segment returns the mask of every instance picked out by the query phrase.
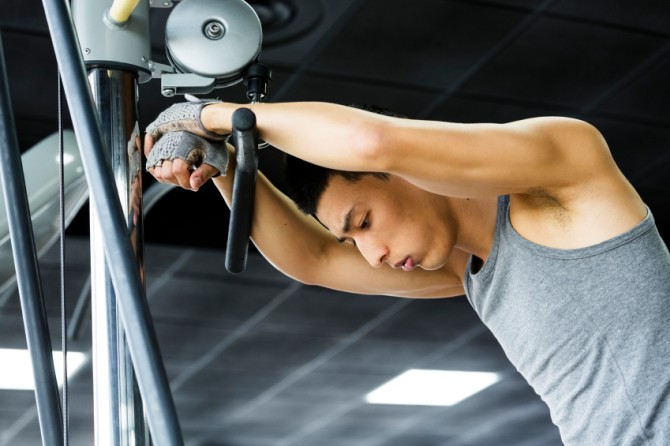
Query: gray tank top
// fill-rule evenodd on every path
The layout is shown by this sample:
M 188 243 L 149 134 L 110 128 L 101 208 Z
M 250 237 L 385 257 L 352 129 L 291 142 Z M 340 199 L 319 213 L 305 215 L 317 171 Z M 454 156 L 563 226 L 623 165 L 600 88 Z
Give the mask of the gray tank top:
M 509 219 L 509 196 L 502 196 L 498 202 L 498 216 L 494 241 L 489 257 L 479 271 L 473 274 L 471 257 L 466 270 L 465 290 L 472 306 L 500 343 L 512 363 L 547 404 L 553 421 L 559 428 L 563 442 L 567 445 L 633 445 L 670 446 L 670 255 L 656 228 L 651 211 L 640 224 L 625 233 L 593 246 L 571 250 L 552 249 L 532 243 L 516 232 Z

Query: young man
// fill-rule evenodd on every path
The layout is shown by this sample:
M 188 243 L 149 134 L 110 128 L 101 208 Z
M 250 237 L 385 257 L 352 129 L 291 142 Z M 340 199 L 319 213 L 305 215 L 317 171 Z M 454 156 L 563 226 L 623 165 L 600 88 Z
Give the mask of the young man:
M 539 118 L 504 124 L 459 124 L 410 120 L 325 103 L 252 104 L 261 138 L 288 154 L 324 169 L 300 163 L 293 175 L 298 203 L 307 216 L 260 174 L 251 237 L 263 255 L 279 269 L 299 281 L 352 292 L 419 298 L 467 295 L 475 310 L 501 343 L 511 361 L 547 403 L 566 445 L 670 445 L 670 255 L 655 227 L 651 213 L 617 167 L 601 134 L 586 122 L 563 118 Z M 195 190 L 226 166 L 216 162 L 216 149 L 204 140 L 181 140 L 182 130 L 215 140 L 228 133 L 235 104 L 180 104 L 161 115 L 149 128 L 145 150 L 149 157 L 148 169 L 159 180 Z M 213 178 L 228 204 L 231 198 L 232 174 Z M 186 153 L 196 147 L 204 163 L 192 171 Z

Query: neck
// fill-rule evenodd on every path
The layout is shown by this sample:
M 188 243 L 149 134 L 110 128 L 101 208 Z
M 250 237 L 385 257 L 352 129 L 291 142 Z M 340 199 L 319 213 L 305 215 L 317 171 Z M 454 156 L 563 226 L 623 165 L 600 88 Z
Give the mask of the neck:
M 497 217 L 497 197 L 491 198 L 464 199 L 460 198 L 449 198 L 450 205 L 456 222 L 456 239 L 455 248 L 476 256 L 486 262 L 493 244 Z

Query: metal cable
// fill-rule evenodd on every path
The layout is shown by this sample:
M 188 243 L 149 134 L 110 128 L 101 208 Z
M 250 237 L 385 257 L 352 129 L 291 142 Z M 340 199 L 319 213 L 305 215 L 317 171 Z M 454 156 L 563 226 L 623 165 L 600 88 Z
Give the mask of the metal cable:
M 58 156 L 59 180 L 59 207 L 60 211 L 59 215 L 60 233 L 60 293 L 61 315 L 61 338 L 63 365 L 62 372 L 63 388 L 62 392 L 63 436 L 63 445 L 68 446 L 68 433 L 69 422 L 68 399 L 67 360 L 67 320 L 66 305 L 65 282 L 65 222 L 64 199 L 64 154 L 63 131 L 62 115 L 63 111 L 62 102 L 62 89 L 60 71 L 58 71 L 57 93 L 58 101 L 58 126 L 59 152 Z

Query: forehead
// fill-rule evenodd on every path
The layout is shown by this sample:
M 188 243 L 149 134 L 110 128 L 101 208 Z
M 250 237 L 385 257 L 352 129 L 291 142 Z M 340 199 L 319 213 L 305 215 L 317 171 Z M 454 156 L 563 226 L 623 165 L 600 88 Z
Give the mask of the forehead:
M 363 176 L 359 181 L 353 182 L 349 181 L 338 175 L 333 175 L 319 200 L 316 211 L 316 216 L 325 226 L 331 230 L 335 228 L 340 229 L 345 215 L 353 208 L 369 206 L 373 203 L 380 206 L 383 202 L 382 198 L 388 194 L 389 183 L 369 175 Z

